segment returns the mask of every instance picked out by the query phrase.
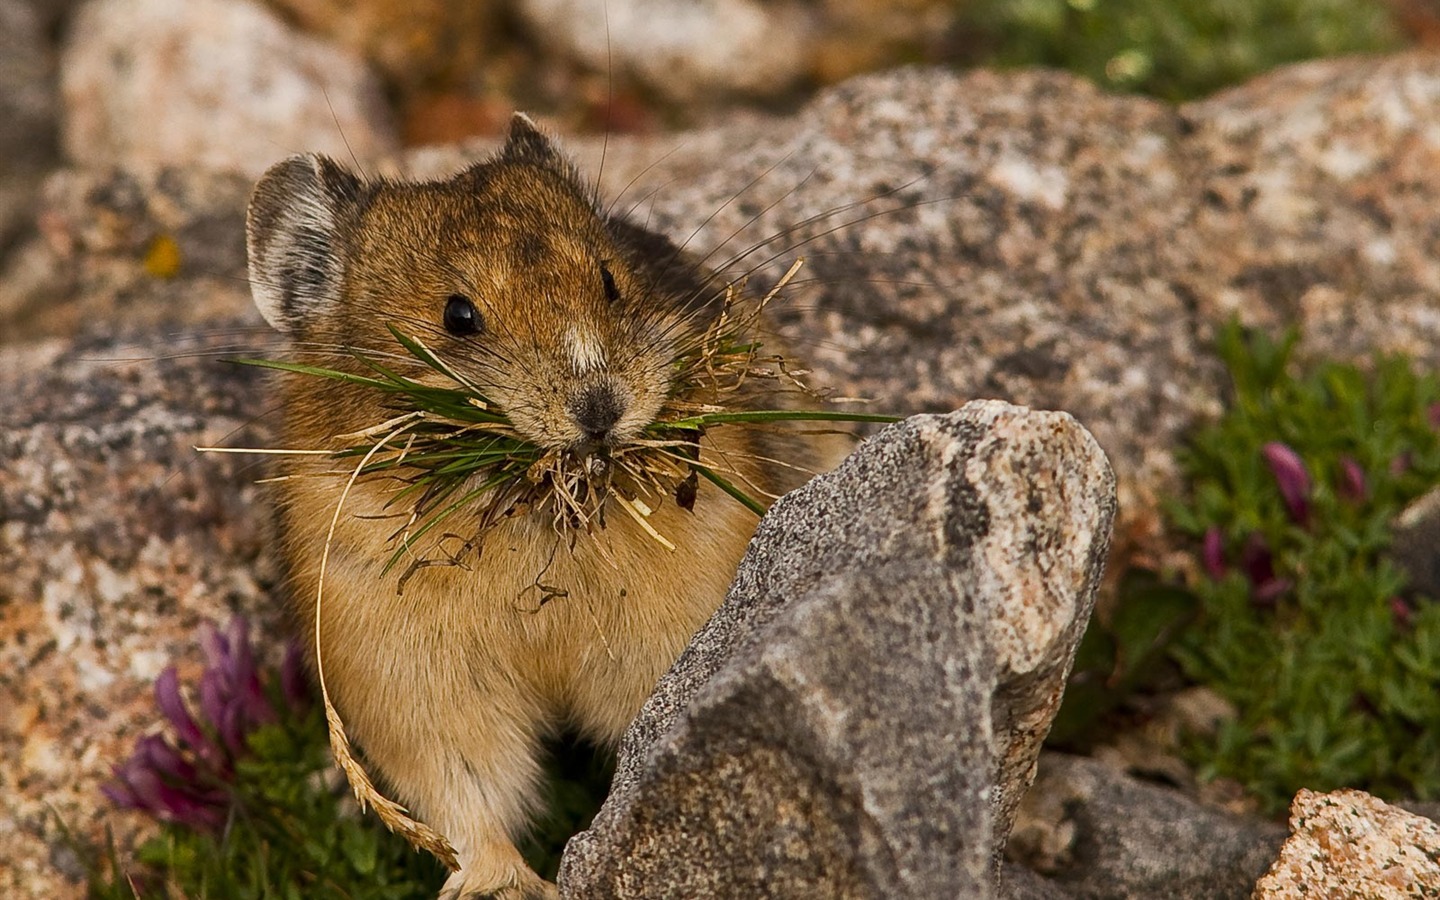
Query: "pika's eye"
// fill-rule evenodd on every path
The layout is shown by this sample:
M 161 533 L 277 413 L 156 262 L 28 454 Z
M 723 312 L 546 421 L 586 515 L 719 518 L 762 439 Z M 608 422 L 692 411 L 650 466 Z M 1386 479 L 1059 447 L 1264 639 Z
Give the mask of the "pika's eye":
M 608 302 L 613 304 L 620 299 L 620 293 L 612 274 L 603 261 L 600 265 L 600 270 L 604 292 Z
M 484 328 L 483 319 L 471 300 L 466 296 L 459 294 L 452 294 L 447 299 L 443 316 L 443 324 L 446 331 L 455 336 L 467 336 L 480 333 Z

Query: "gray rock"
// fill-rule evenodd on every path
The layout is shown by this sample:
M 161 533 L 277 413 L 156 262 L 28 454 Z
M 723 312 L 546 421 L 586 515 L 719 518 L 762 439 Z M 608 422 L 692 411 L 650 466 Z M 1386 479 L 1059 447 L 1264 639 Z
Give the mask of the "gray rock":
M 57 93 L 50 50 L 37 11 L 24 0 L 0 0 L 0 157 L 5 169 L 31 169 L 50 163 L 55 155 L 56 124 L 58 116 Z
M 0 345 L 45 336 L 122 330 L 145 337 L 140 354 L 170 354 L 191 333 L 211 330 L 219 323 L 239 324 L 236 340 L 269 334 L 252 307 L 246 269 L 243 227 L 245 204 L 251 184 L 244 176 L 170 167 L 142 172 L 108 169 L 62 169 L 46 179 L 37 211 L 39 233 L 15 252 L 0 275 Z
M 1008 849 L 1011 859 L 1045 875 L 1047 884 L 1083 900 L 1150 900 L 1159 896 L 1179 900 L 1215 900 L 1247 898 L 1285 840 L 1285 829 L 1274 823 L 1251 819 L 1207 808 L 1179 792 L 1134 779 L 1101 762 L 1047 752 L 1041 757 L 1038 776 L 1022 803 Z
M 258 174 L 285 155 L 312 150 L 368 163 L 397 146 L 395 131 L 377 81 L 360 60 L 316 39 L 292 32 L 276 15 L 252 0 L 95 0 L 78 11 L 70 28 L 61 69 L 64 104 L 64 146 L 70 159 L 88 165 L 121 164 L 147 166 L 174 164 Z
M 610 797 L 592 826 L 568 845 L 559 881 L 566 897 L 916 897 L 997 895 L 999 855 L 1053 713 L 1097 588 L 1113 514 L 1113 474 L 1093 439 L 1066 414 L 1038 413 L 996 402 L 974 402 L 953 415 L 915 417 L 868 440 L 836 471 L 783 498 L 762 521 L 725 603 L 661 682 L 624 739 Z
M 601 5 L 585 0 L 520 0 L 517 7 L 539 40 L 601 72 L 617 67 L 634 73 L 651 88 L 675 100 L 699 102 L 732 93 L 771 95 L 788 89 L 803 74 L 810 24 L 797 4 L 735 0 L 694 0 L 681 4 L 655 0 L 609 0 Z
M 1392 523 L 1393 539 L 1389 554 L 1407 577 L 1407 587 L 1432 600 L 1440 599 L 1440 488 L 1435 488 L 1408 505 Z

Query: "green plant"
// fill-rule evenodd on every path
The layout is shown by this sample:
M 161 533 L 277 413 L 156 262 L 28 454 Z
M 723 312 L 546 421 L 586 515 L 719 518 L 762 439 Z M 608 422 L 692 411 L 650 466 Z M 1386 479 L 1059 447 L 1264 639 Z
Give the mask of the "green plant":
M 1398 357 L 1376 358 L 1369 370 L 1328 362 L 1301 371 L 1293 360 L 1296 335 L 1274 341 L 1231 324 L 1219 335 L 1219 351 L 1234 384 L 1229 408 L 1219 421 L 1201 430 L 1181 458 L 1191 495 L 1172 509 L 1175 524 L 1198 541 L 1207 577 L 1196 586 L 1204 614 L 1175 651 L 1189 676 L 1216 689 L 1240 711 L 1214 740 L 1195 744 L 1192 751 L 1204 774 L 1229 776 L 1243 783 L 1270 811 L 1282 810 L 1296 790 L 1356 786 L 1384 796 L 1440 797 L 1440 605 L 1408 592 L 1400 570 L 1386 557 L 1391 521 L 1403 506 L 1440 481 L 1440 439 L 1434 419 L 1440 411 L 1440 380 Z
M 244 620 L 236 619 L 224 633 L 206 626 L 201 636 L 208 663 L 196 691 L 198 703 L 187 703 L 174 667 L 167 668 L 156 681 L 156 701 L 168 729 L 141 737 L 132 756 L 117 767 L 103 792 L 120 807 L 140 810 L 161 822 L 159 832 L 127 859 L 115 847 L 81 848 L 91 863 L 90 897 L 100 900 L 127 900 L 163 896 L 203 900 L 290 900 L 294 898 L 348 898 L 352 900 L 429 900 L 444 880 L 444 869 L 430 854 L 417 852 L 371 815 L 361 815 L 330 757 L 324 717 L 310 696 L 295 652 L 290 652 L 281 671 L 264 678 L 255 665 Z M 556 745 L 550 766 L 549 811 L 523 848 L 530 864 L 553 878 L 566 839 L 587 826 L 607 791 L 612 764 L 609 756 L 577 744 Z
M 1151 570 L 1133 569 L 1123 574 L 1117 587 L 1115 607 L 1105 619 L 1093 616 L 1079 645 L 1061 706 L 1046 739 L 1050 746 L 1073 751 L 1084 751 L 1103 731 L 1108 718 L 1136 693 L 1150 688 L 1162 675 L 1173 674 L 1174 664 L 1168 661 L 1170 646 L 1198 614 L 1198 600 L 1192 591 L 1163 580 Z
M 965 6 L 961 17 L 984 34 L 983 43 L 992 48 L 986 62 L 1014 66 L 1042 65 L 1064 68 L 1112 89 L 1142 92 L 1175 101 L 1202 96 L 1280 64 L 1318 57 L 1392 49 L 1400 43 L 1398 30 L 1382 0 L 1203 0 L 1180 4 L 1165 0 L 979 0 Z

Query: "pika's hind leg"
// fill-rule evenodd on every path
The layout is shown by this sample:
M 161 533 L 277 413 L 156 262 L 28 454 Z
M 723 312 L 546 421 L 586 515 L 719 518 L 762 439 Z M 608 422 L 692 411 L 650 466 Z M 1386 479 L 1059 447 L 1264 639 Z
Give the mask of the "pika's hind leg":
M 382 748 L 367 744 L 366 753 L 417 817 L 445 836 L 455 849 L 460 869 L 450 875 L 440 893 L 441 900 L 558 900 L 558 891 L 529 868 L 514 844 L 514 838 L 523 833 L 537 804 L 542 770 L 537 758 L 539 737 L 513 719 L 484 714 L 505 706 L 502 697 L 493 697 L 491 703 L 479 704 L 469 697 L 468 709 L 481 715 L 457 716 L 454 708 L 444 712 L 433 708 L 432 728 L 419 739 L 385 741 Z
M 507 741 L 492 732 L 480 755 L 476 747 L 450 748 L 408 790 L 417 814 L 447 837 L 454 847 L 461 868 L 450 875 L 440 893 L 441 900 L 557 900 L 559 891 L 529 868 L 514 844 L 514 837 L 524 831 L 536 799 L 536 787 L 541 775 L 533 739 L 513 733 Z

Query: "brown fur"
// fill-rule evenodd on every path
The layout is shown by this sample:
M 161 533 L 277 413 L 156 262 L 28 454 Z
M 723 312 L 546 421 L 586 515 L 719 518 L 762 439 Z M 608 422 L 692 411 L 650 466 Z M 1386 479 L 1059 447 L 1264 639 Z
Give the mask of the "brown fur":
M 450 838 L 462 863 L 445 890 L 464 897 L 555 897 L 555 890 L 526 867 L 513 843 L 535 810 L 541 740 L 567 727 L 606 744 L 617 740 L 656 682 L 722 598 L 756 522 L 753 514 L 703 480 L 693 513 L 650 497 L 653 527 L 677 546 L 670 552 L 611 504 L 604 528 L 580 535 L 558 533 L 550 515 L 539 511 L 508 518 L 489 530 L 465 565 L 417 568 L 399 590 L 403 564 L 382 575 L 397 522 L 384 507 L 393 485 L 362 479 L 353 489 L 335 531 L 326 578 L 319 642 L 331 696 L 369 764 L 416 815 Z M 650 423 L 667 395 L 673 354 L 715 317 L 717 292 L 663 239 L 597 213 L 570 167 L 528 122 L 519 116 L 500 155 L 446 181 L 420 184 L 364 181 L 319 157 L 296 157 L 276 165 L 260 182 L 251 201 L 248 234 L 257 305 L 290 338 L 296 357 L 330 366 L 345 364 L 341 348 L 396 349 L 386 322 L 413 333 L 481 386 L 530 440 L 548 447 L 574 447 L 585 438 L 572 412 L 575 395 L 601 382 L 625 401 L 611 439 L 622 442 Z M 327 532 L 350 462 L 297 456 L 279 489 L 282 528 L 299 621 L 314 623 L 318 570 Z M 315 378 L 287 377 L 282 385 L 285 448 L 334 448 L 335 437 L 373 426 L 391 416 L 369 391 Z M 804 476 L 756 456 L 818 466 L 814 445 L 776 432 L 722 427 L 703 438 L 702 460 L 742 470 L 753 485 L 775 494 L 794 486 Z M 470 296 L 486 322 L 485 334 L 457 339 L 440 327 L 447 296 Z M 447 532 L 475 532 L 479 524 L 461 517 L 446 523 Z M 600 264 L 612 274 L 619 300 L 608 299 Z M 396 358 L 393 364 L 418 376 L 418 365 Z

